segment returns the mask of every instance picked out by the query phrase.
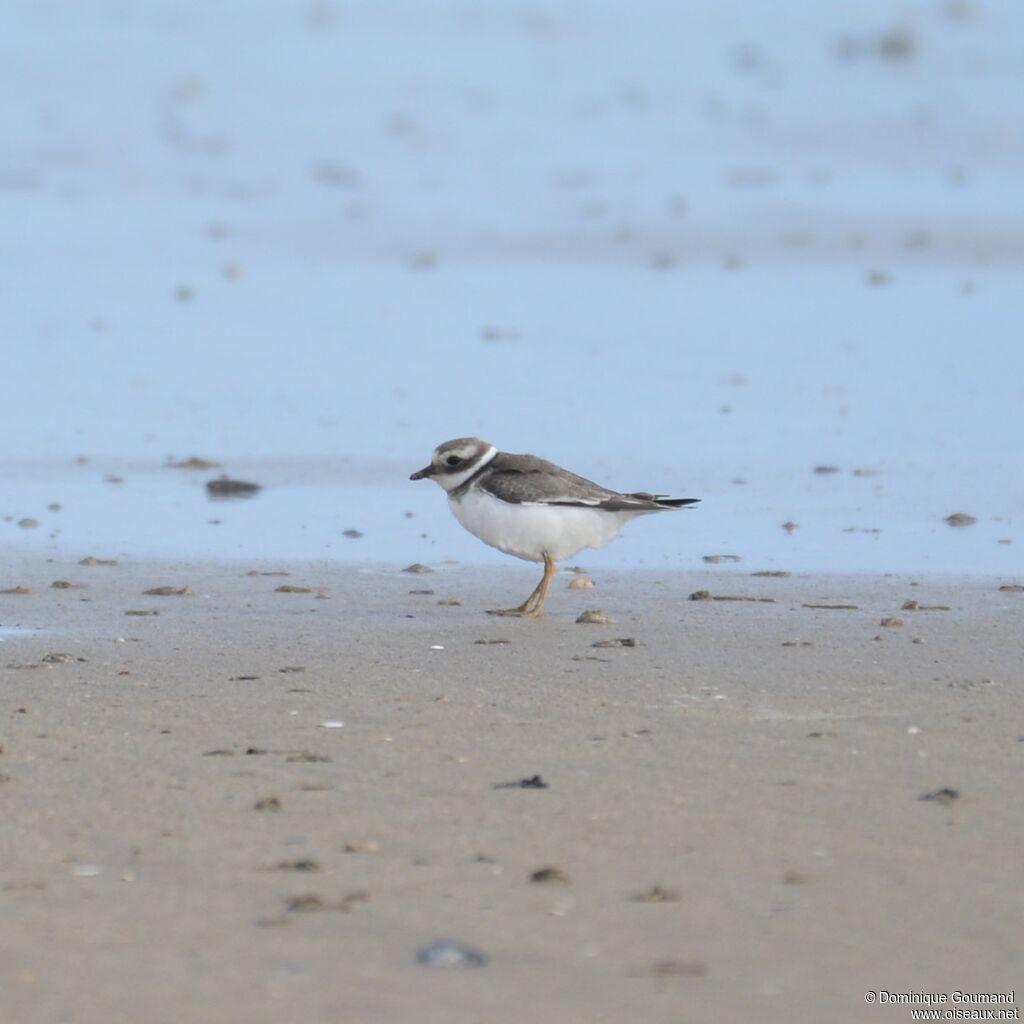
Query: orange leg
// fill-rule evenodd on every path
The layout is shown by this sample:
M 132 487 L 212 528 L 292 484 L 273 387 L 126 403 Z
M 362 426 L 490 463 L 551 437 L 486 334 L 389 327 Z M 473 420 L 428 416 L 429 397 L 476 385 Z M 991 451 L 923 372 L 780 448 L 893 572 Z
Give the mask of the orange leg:
M 488 614 L 504 616 L 527 617 L 539 617 L 542 613 L 548 589 L 556 569 L 556 563 L 544 552 L 544 574 L 537 586 L 522 605 L 511 609 L 489 610 Z

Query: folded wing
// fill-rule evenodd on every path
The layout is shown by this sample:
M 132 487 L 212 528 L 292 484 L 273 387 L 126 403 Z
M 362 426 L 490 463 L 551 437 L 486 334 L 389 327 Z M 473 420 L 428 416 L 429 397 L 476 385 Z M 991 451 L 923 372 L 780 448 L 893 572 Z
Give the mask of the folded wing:
M 501 500 L 515 504 L 545 505 L 594 508 L 607 511 L 639 513 L 678 509 L 696 503 L 700 499 L 676 498 L 644 492 L 622 493 L 613 491 L 534 456 L 500 453 L 481 477 L 480 486 Z

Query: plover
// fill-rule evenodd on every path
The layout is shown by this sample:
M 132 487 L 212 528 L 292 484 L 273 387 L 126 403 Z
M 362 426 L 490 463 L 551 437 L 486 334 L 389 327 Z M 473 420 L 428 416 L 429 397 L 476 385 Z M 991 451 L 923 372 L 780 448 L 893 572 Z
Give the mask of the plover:
M 474 436 L 447 441 L 435 449 L 429 465 L 411 475 L 410 480 L 433 479 L 447 492 L 450 509 L 462 526 L 487 544 L 523 560 L 544 563 L 544 576 L 530 595 L 519 607 L 489 612 L 498 615 L 534 617 L 540 616 L 557 562 L 571 557 L 584 548 L 601 548 L 614 539 L 625 524 L 637 516 L 682 508 L 700 500 L 693 498 L 675 498 L 643 492 L 623 493 L 610 490 L 534 455 L 502 453 L 493 445 Z

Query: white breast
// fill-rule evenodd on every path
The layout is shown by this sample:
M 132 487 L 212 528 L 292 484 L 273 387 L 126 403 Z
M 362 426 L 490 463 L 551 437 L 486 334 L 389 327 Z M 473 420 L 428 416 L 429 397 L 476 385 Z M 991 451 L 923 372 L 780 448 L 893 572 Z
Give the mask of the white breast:
M 464 528 L 489 545 L 523 560 L 542 562 L 545 551 L 556 562 L 570 558 L 583 548 L 601 548 L 615 538 L 623 525 L 636 515 L 632 512 L 610 512 L 584 508 L 506 503 L 477 488 L 472 488 L 460 498 L 449 498 L 449 505 L 455 517 Z

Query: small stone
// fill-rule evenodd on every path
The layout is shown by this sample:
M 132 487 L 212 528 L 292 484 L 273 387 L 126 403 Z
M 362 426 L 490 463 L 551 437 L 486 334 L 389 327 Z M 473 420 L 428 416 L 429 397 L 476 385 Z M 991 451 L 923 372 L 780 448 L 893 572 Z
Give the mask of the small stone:
M 194 592 L 189 586 L 176 587 L 172 586 L 160 586 L 143 591 L 143 596 L 192 596 Z
M 329 908 L 326 901 L 318 895 L 313 893 L 304 893 L 288 898 L 285 903 L 286 911 L 294 913 L 305 913 L 321 911 Z
M 484 966 L 487 962 L 487 957 L 481 952 L 469 946 L 450 940 L 439 940 L 419 950 L 415 959 L 420 965 L 434 968 L 451 969 Z
M 208 495 L 212 498 L 236 498 L 251 497 L 262 491 L 262 485 L 251 482 L 232 479 L 225 476 L 206 482 L 206 488 Z
M 952 527 L 964 527 L 974 525 L 977 521 L 975 517 L 969 514 L 962 512 L 958 512 L 950 515 L 945 518 L 945 522 Z
M 300 858 L 302 859 L 284 860 L 280 861 L 275 865 L 274 870 L 289 871 L 294 871 L 306 873 L 317 873 L 321 871 L 321 867 L 317 861 L 311 858 Z
M 287 585 L 281 585 L 275 588 L 275 592 L 280 593 L 284 593 L 307 594 L 315 592 L 313 588 L 299 585 Z
M 788 533 L 791 533 L 797 529 L 799 525 L 792 521 L 788 521 L 784 523 L 780 527 Z
M 814 466 L 813 473 L 822 475 L 839 473 L 839 466 L 822 464 Z
M 1007 584 L 1005 585 L 1000 585 L 998 589 L 1001 592 L 1010 592 L 1017 593 L 1024 592 L 1024 585 L 1012 584 Z
M 506 645 L 512 642 L 508 639 L 500 638 L 494 639 L 478 639 L 473 642 L 477 645 Z
M 438 606 L 445 606 L 454 607 L 461 606 L 462 602 L 460 598 L 442 598 L 437 601 Z
M 37 528 L 40 522 L 36 519 L 29 516 L 18 521 L 17 525 L 22 528 L 29 529 Z
M 566 872 L 560 867 L 553 865 L 538 868 L 530 872 L 529 878 L 530 882 L 540 884 L 570 884 L 570 879 Z
M 568 582 L 568 589 L 594 589 L 594 582 L 588 577 L 584 576 L 576 576 Z
M 343 536 L 350 539 L 358 539 L 363 537 L 365 535 L 359 530 L 354 528 L 350 528 L 343 531 Z
M 901 627 L 905 624 L 903 619 L 899 617 L 885 617 L 880 620 L 880 625 L 883 627 Z
M 174 468 L 194 470 L 208 470 L 221 467 L 221 463 L 216 461 L 196 456 L 191 456 L 189 458 L 177 461 L 168 461 L 166 464 L 168 468 Z
M 715 554 L 702 556 L 702 560 L 706 563 L 710 564 L 731 563 L 741 562 L 741 557 L 733 554 Z
M 630 637 L 622 638 L 607 639 L 594 642 L 591 646 L 597 648 L 634 648 L 638 646 L 637 639 Z
M 679 893 L 674 890 L 665 888 L 656 883 L 647 889 L 635 892 L 629 897 L 634 902 L 652 903 L 677 902 L 680 898 Z
M 402 569 L 403 572 L 414 574 L 425 574 L 434 572 L 434 570 L 430 567 L 421 563 L 414 563 Z
M 87 556 L 79 561 L 79 565 L 86 566 L 116 566 L 120 564 L 117 559 L 104 559 L 91 556 Z
M 279 798 L 275 796 L 260 798 L 253 805 L 253 810 L 263 812 L 275 812 L 282 810 L 282 804 Z
M 949 805 L 960 797 L 959 791 L 950 787 L 943 787 L 936 790 L 922 794 L 918 800 L 929 802 L 934 802 L 945 805 Z
M 598 624 L 602 625 L 611 624 L 614 620 L 605 615 L 601 609 L 585 609 L 575 620 L 577 624 Z
M 126 616 L 144 617 L 154 617 L 160 614 L 158 610 L 152 609 L 143 609 L 141 610 L 127 610 L 125 613 Z
M 548 789 L 548 785 L 539 774 L 529 777 L 525 777 L 519 780 L 495 784 L 491 787 L 494 789 Z
M 31 593 L 30 588 L 22 585 L 18 585 L 0 590 L 0 595 L 18 595 L 23 596 Z
M 911 599 L 906 599 L 901 606 L 901 610 L 908 611 L 920 609 L 918 601 Z
M 362 840 L 360 841 L 349 841 L 343 844 L 342 851 L 346 853 L 375 852 L 379 851 L 379 843 L 373 840 Z
M 40 660 L 45 664 L 63 664 L 73 662 L 77 659 L 74 655 L 67 653 L 48 653 Z
M 51 588 L 56 589 L 70 589 L 75 587 L 75 584 L 67 580 L 59 579 L 61 580 L 56 580 L 51 583 Z

